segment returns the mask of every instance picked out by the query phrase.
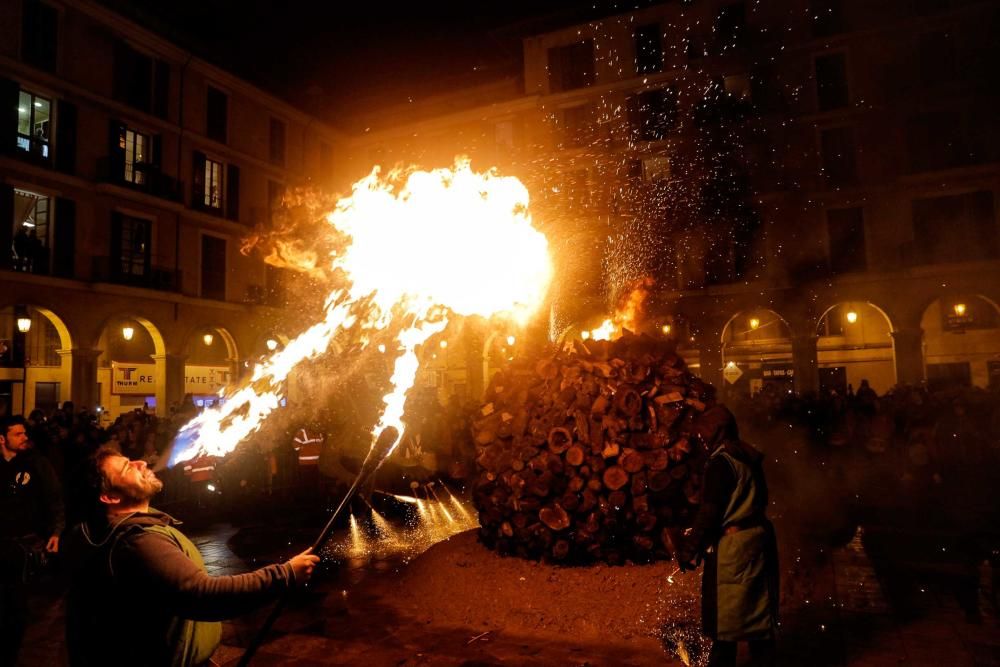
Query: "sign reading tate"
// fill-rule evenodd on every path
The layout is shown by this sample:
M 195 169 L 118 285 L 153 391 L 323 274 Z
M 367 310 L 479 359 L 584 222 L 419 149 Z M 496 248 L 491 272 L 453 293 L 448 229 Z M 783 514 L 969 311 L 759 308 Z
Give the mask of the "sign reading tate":
M 157 387 L 154 364 L 135 364 L 112 362 L 112 382 L 111 393 L 121 395 L 155 395 Z M 231 371 L 228 366 L 185 366 L 184 394 L 215 394 L 230 382 Z

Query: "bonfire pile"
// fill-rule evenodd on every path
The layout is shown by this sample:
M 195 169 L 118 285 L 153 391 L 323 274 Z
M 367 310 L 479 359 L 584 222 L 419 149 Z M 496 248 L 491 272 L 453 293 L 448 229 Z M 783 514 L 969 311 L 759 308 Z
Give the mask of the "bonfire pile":
M 570 349 L 539 360 L 531 367 L 509 367 L 493 377 L 473 433 L 477 447 L 479 473 L 474 488 L 474 500 L 479 512 L 482 542 L 502 553 L 563 562 L 604 561 L 614 563 L 671 558 L 684 528 L 690 524 L 697 508 L 707 453 L 693 434 L 700 415 L 713 400 L 714 389 L 689 372 L 670 341 L 627 333 L 616 341 L 576 341 Z

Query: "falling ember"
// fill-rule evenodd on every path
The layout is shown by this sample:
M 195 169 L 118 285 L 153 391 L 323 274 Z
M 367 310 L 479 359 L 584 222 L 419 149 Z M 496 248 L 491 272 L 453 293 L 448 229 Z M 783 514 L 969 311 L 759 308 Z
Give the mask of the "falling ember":
M 256 367 L 248 383 L 227 395 L 221 405 L 204 411 L 179 430 L 170 465 L 202 455 L 224 456 L 257 430 L 283 398 L 286 379 L 298 363 L 323 355 L 337 334 L 357 326 L 366 346 L 375 334 L 398 330 L 396 345 L 386 347 L 399 350 L 390 379 L 392 390 L 384 396 L 381 416 L 373 431 L 373 437 L 390 425 L 402 432 L 403 404 L 419 367 L 417 349 L 433 335 L 443 330 L 453 316 L 507 316 L 522 324 L 535 312 L 547 293 L 552 271 L 547 241 L 531 224 L 527 189 L 516 178 L 473 172 L 467 160 L 458 160 L 454 168 L 411 172 L 393 171 L 383 178 L 378 168 L 354 185 L 352 195 L 340 200 L 327 218 L 333 235 L 345 236 L 349 243 L 330 257 L 331 274 L 343 275 L 345 285 L 328 295 L 322 319 Z M 508 258 L 516 256 L 519 260 L 512 266 Z

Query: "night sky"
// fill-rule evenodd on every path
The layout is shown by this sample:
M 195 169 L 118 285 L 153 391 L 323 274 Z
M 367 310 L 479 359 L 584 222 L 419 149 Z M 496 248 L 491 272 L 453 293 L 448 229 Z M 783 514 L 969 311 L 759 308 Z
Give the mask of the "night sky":
M 104 4 L 173 40 L 202 57 L 292 101 L 311 112 L 335 122 L 357 112 L 519 72 L 522 36 L 596 17 L 633 9 L 638 3 L 618 0 L 561 0 L 476 3 L 451 1 L 430 3 L 375 2 L 358 4 L 263 0 L 240 2 L 217 0 L 157 0 L 138 3 L 128 0 L 102 0 Z

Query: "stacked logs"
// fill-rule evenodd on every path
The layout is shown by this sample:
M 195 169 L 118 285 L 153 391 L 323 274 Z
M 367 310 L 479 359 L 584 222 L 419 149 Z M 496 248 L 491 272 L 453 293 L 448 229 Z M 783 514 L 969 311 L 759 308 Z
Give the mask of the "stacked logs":
M 699 417 L 714 399 L 714 388 L 692 375 L 670 341 L 627 334 L 615 341 L 576 341 L 571 348 L 527 365 L 506 368 L 493 378 L 473 430 L 479 469 L 473 496 L 479 512 L 481 541 L 502 553 L 563 562 L 641 562 L 672 557 L 679 535 L 691 522 L 699 502 L 702 476 L 708 454 L 692 434 Z

